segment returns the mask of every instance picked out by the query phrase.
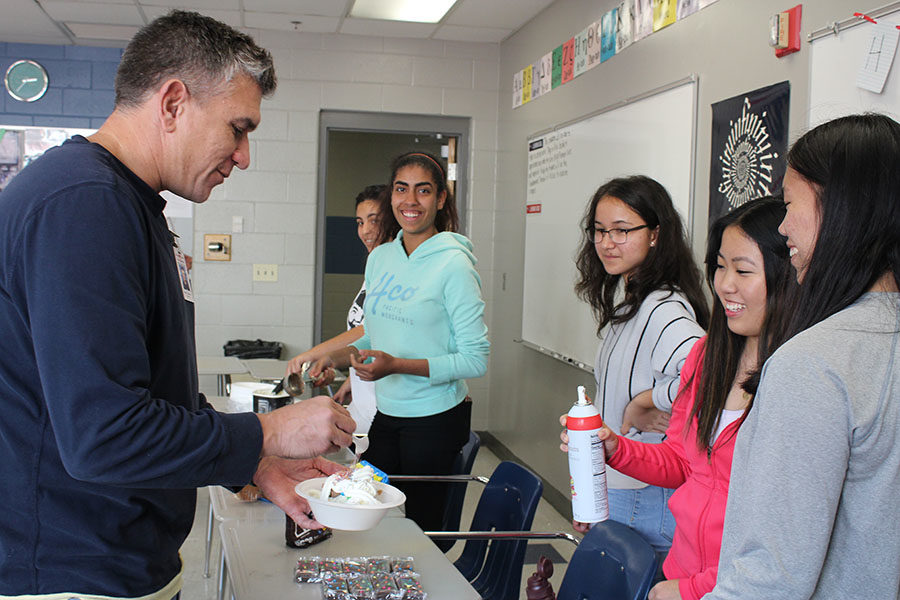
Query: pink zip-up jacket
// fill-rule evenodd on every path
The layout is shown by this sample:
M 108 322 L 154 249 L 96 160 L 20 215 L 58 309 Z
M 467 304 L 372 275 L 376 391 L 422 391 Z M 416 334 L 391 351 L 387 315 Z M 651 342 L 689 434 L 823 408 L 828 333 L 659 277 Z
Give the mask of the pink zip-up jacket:
M 718 437 L 709 452 L 697 446 L 697 418 L 687 423 L 698 393 L 706 337 L 695 343 L 682 368 L 680 393 L 674 404 L 665 439 L 661 444 L 646 444 L 620 436 L 617 450 L 607 463 L 617 470 L 652 485 L 677 489 L 667 503 L 677 522 L 672 545 L 663 566 L 663 572 L 667 579 L 678 579 L 682 600 L 697 600 L 715 587 L 735 439 L 744 417 L 728 425 Z

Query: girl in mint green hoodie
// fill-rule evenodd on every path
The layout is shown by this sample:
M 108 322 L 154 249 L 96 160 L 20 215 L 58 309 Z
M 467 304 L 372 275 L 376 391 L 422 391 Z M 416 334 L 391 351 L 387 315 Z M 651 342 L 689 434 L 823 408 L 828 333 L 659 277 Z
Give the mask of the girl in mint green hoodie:
M 376 381 L 377 412 L 369 432 L 370 446 L 363 458 L 390 474 L 450 474 L 456 456 L 469 437 L 471 410 L 465 379 L 483 376 L 486 371 L 489 345 L 483 317 L 484 307 L 471 241 L 456 232 L 458 219 L 454 200 L 447 186 L 445 171 L 437 157 L 415 151 L 396 158 L 392 166 L 391 193 L 383 199 L 381 214 L 382 240 L 395 239 L 374 249 L 366 265 L 365 335 L 351 346 L 317 363 L 309 372 L 313 377 L 328 367 L 353 366 L 362 380 Z M 440 530 L 447 484 L 417 484 L 402 485 L 407 496 L 406 513 L 424 530 Z

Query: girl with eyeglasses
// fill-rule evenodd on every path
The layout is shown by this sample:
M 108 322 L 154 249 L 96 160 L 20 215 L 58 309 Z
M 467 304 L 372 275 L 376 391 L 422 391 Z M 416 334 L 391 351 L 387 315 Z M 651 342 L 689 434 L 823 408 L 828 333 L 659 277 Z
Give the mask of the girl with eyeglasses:
M 610 180 L 594 193 L 583 219 L 583 244 L 575 261 L 580 275 L 575 288 L 579 297 L 590 304 L 595 315 L 600 342 L 594 368 L 597 387 L 594 401 L 607 425 L 627 438 L 652 443 L 661 443 L 679 387 L 679 374 L 693 344 L 703 335 L 710 314 L 701 288 L 700 275 L 684 236 L 682 222 L 665 187 L 647 176 L 633 176 Z M 610 517 L 639 531 L 662 556 L 671 545 L 675 524 L 666 504 L 673 490 L 646 484 L 608 468 Z M 572 522 L 577 531 L 587 531 L 587 524 Z

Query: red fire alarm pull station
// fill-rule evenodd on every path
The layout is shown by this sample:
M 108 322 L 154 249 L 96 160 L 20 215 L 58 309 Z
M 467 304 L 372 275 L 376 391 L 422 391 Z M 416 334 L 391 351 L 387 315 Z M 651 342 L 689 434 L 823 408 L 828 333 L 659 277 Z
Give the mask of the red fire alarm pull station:
M 780 58 L 786 55 L 796 52 L 800 50 L 800 36 L 802 5 L 798 5 L 788 10 L 772 16 L 772 38 L 771 43 L 775 48 L 775 55 Z

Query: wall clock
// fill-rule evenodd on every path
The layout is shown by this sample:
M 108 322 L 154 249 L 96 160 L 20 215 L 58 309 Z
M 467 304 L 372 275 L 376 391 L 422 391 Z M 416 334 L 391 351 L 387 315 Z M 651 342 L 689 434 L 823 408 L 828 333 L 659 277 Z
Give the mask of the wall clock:
M 33 102 L 44 96 L 49 84 L 49 78 L 45 69 L 37 62 L 30 60 L 20 60 L 15 62 L 7 69 L 4 79 L 4 83 L 8 92 L 14 99 L 25 102 Z

